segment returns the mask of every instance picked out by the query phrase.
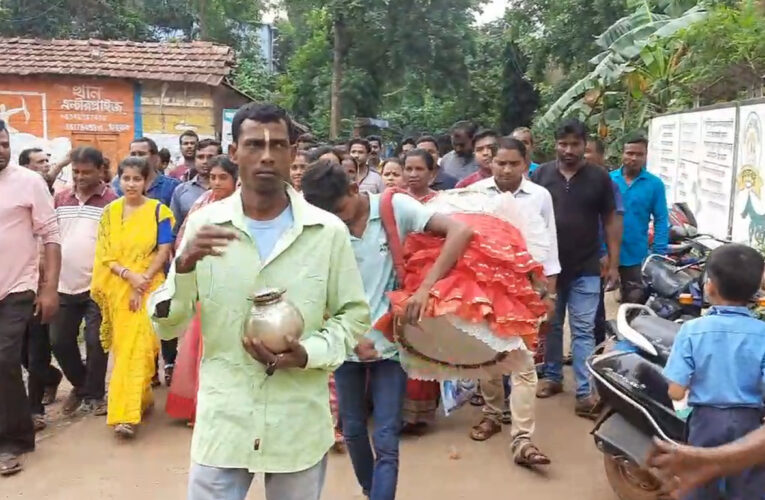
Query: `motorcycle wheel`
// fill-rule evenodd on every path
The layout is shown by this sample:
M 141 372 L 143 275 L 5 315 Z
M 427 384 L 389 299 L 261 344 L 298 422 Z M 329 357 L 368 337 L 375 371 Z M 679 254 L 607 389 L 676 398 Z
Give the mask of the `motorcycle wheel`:
M 660 483 L 652 474 L 629 461 L 621 458 L 608 455 L 604 455 L 604 465 L 606 474 L 609 484 L 620 500 L 658 500 L 662 497 L 660 493 Z

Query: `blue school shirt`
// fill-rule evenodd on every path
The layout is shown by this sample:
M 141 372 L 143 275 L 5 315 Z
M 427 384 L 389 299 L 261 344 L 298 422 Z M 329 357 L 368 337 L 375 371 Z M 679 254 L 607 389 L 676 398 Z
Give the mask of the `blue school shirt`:
M 721 408 L 744 407 L 761 408 L 763 404 L 763 384 L 765 380 L 765 323 L 753 317 L 747 307 L 713 306 L 706 316 L 684 323 L 676 338 L 666 366 L 663 372 L 665 377 L 676 384 L 689 388 L 689 406 L 711 406 Z
M 380 212 L 381 194 L 368 194 L 370 206 L 367 225 L 361 238 L 350 235 L 351 243 L 362 279 L 367 301 L 370 307 L 373 326 L 390 308 L 390 303 L 387 293 L 395 289 L 396 279 L 392 257 Z M 423 232 L 434 212 L 410 196 L 398 193 L 393 195 L 392 200 L 393 209 L 402 245 L 408 233 Z M 381 358 L 388 359 L 395 357 L 399 353 L 396 345 L 387 340 L 382 332 L 373 328 L 364 336 L 373 341 Z M 359 361 L 353 354 L 349 359 L 353 361 Z
M 665 185 L 659 177 L 650 173 L 644 168 L 628 187 L 622 172 L 623 167 L 610 173 L 612 179 L 618 186 L 621 192 L 624 204 L 624 228 L 620 254 L 620 266 L 633 266 L 641 264 L 648 254 L 648 230 L 651 217 L 654 221 L 654 232 L 653 253 L 666 254 L 669 237 L 669 220 Z

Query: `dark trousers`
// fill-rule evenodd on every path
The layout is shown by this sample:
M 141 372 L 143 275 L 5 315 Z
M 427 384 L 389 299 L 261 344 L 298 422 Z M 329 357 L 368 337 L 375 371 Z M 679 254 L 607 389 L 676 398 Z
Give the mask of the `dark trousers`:
M 46 387 L 57 387 L 63 377 L 61 372 L 51 365 L 52 357 L 49 330 L 49 326 L 41 324 L 39 316 L 33 316 L 28 323 L 23 343 L 21 362 L 28 372 L 28 396 L 31 414 L 44 414 L 45 412 L 42 402 Z
M 30 291 L 11 294 L 0 300 L 0 453 L 21 454 L 35 449 L 35 434 L 30 414 L 29 405 L 23 381 L 20 360 L 22 356 L 23 339 L 28 325 L 33 313 L 34 293 Z
M 732 442 L 759 428 L 762 424 L 763 410 L 754 408 L 718 408 L 707 406 L 695 406 L 688 422 L 688 440 L 690 445 L 700 447 L 715 447 Z M 760 500 L 765 499 L 765 467 L 759 466 L 747 470 L 738 475 L 713 481 L 691 492 L 683 500 Z
M 641 304 L 645 302 L 645 289 L 642 278 L 642 265 L 634 266 L 619 266 L 619 272 L 621 287 L 621 299 L 622 303 L 637 303 Z
M 96 303 L 92 301 L 88 292 L 75 295 L 60 294 L 60 309 L 50 328 L 53 352 L 63 372 L 81 398 L 91 400 L 103 399 L 105 392 L 105 384 L 108 356 L 103 350 L 100 339 L 101 313 Z M 84 337 L 86 348 L 86 362 L 83 363 L 78 343 L 80 326 L 84 318 L 85 324 Z
M 161 341 L 161 351 L 163 360 L 165 366 L 170 365 L 174 365 L 176 360 L 178 349 L 178 339 L 164 340 Z

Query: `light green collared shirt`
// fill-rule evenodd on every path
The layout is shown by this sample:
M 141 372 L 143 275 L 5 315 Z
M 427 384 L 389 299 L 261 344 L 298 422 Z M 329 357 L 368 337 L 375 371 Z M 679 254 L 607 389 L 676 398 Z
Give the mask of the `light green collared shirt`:
M 164 340 L 176 337 L 189 325 L 198 300 L 201 310 L 201 324 L 204 348 L 201 363 L 197 410 L 190 458 L 198 464 L 227 468 L 245 468 L 252 472 L 286 473 L 304 470 L 318 463 L 334 442 L 328 387 L 330 373 L 344 362 L 363 333 L 370 328 L 370 314 L 346 226 L 335 216 L 310 205 L 295 190 L 287 187 L 295 223 L 281 236 L 266 262 L 261 262 L 257 248 L 248 232 L 239 191 L 229 198 L 206 206 L 190 215 L 180 251 L 203 225 L 214 224 L 236 230 L 240 237 L 228 245 L 223 256 L 203 258 L 189 274 L 176 274 L 174 263 L 165 284 L 151 296 L 148 308 L 157 331 Z M 278 370 L 271 378 L 265 375 L 265 367 L 251 358 L 241 345 L 243 325 L 251 306 L 248 296 L 264 288 L 284 288 L 288 299 L 298 307 L 305 319 L 305 332 L 301 341 L 308 354 L 307 368 Z M 169 312 L 166 317 L 157 317 L 157 305 L 169 300 Z

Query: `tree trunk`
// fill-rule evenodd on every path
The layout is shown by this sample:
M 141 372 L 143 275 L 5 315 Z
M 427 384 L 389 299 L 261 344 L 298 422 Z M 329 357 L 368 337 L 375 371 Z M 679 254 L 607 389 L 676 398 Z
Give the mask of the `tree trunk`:
M 198 4 L 199 24 L 200 40 L 208 40 L 207 11 L 207 0 L 197 0 Z
M 343 21 L 340 14 L 336 13 L 333 22 L 333 33 L 334 37 L 333 46 L 332 82 L 331 86 L 330 107 L 330 139 L 337 139 L 340 131 L 341 111 L 341 90 L 343 74 L 343 60 L 345 49 L 345 30 Z

